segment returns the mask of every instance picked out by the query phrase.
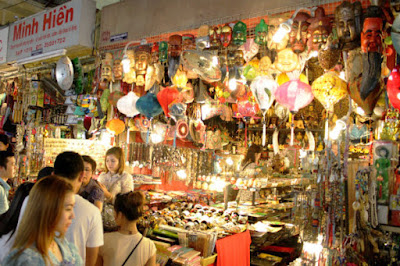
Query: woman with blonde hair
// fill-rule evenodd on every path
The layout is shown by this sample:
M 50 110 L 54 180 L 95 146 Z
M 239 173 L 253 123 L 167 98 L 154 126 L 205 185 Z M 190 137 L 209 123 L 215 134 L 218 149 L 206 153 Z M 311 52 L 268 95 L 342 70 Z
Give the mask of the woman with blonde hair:
M 58 176 L 53 175 L 42 179 L 35 184 L 30 193 L 26 209 L 19 226 L 17 230 L 17 234 L 12 249 L 3 261 L 3 265 L 83 265 L 82 259 L 79 255 L 77 248 L 66 240 L 64 236 L 74 217 L 73 207 L 75 203 L 75 199 L 72 185 Z

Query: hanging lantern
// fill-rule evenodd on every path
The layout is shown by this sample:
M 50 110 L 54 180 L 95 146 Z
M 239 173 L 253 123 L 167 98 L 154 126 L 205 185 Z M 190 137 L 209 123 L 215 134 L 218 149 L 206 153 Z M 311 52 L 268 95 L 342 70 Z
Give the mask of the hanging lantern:
M 277 76 L 276 80 L 279 85 L 281 85 L 290 80 L 290 78 L 287 73 L 282 73 Z M 303 82 L 307 84 L 309 84 L 309 82 L 307 76 L 302 73 L 301 73 L 299 78 L 301 82 Z
M 125 123 L 121 120 L 117 118 L 115 118 L 107 122 L 106 127 L 107 130 L 111 133 L 117 135 L 121 133 L 125 130 Z
M 274 95 L 276 88 L 277 90 L 278 85 L 272 77 L 268 76 L 260 76 L 255 79 L 252 83 L 250 87 L 254 97 L 258 104 L 260 109 L 264 112 L 268 110 L 272 104 L 274 100 Z
M 396 66 L 392 71 L 388 79 L 387 84 L 387 89 L 388 95 L 390 102 L 393 106 L 395 108 L 400 110 L 400 67 Z
M 289 108 L 290 112 L 295 112 L 311 103 L 314 97 L 312 93 L 311 87 L 307 84 L 298 80 L 291 80 L 278 87 L 275 93 L 275 98 L 277 102 Z
M 319 100 L 326 110 L 330 110 L 333 106 L 347 95 L 347 83 L 339 77 L 336 73 L 332 72 L 327 72 L 320 77 L 315 80 L 312 85 L 312 91 L 315 97 Z
M 139 114 L 139 112 L 136 108 L 136 103 L 139 98 L 134 92 L 130 92 L 125 96 L 120 98 L 116 104 L 119 111 L 128 117 L 132 117 L 138 114 Z
M 169 105 L 175 101 L 178 97 L 179 95 L 179 91 L 174 87 L 167 87 L 163 89 L 157 94 L 158 103 L 159 102 L 166 116 L 169 117 Z
M 120 91 L 113 91 L 108 97 L 108 101 L 110 105 L 116 106 L 119 99 L 123 97 L 124 95 L 124 93 Z
M 147 92 L 147 94 L 139 98 L 136 103 L 136 107 L 139 112 L 144 115 L 148 118 L 151 118 L 162 113 L 162 109 L 158 101 L 156 96 L 152 93 Z

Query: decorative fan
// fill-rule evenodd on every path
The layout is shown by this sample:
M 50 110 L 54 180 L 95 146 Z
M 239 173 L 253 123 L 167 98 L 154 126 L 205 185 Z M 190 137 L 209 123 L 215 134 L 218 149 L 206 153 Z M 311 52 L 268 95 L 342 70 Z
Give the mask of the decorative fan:
M 206 52 L 197 51 L 191 50 L 187 50 L 182 53 L 181 58 L 181 62 L 184 68 L 190 71 L 192 71 L 199 75 L 202 79 L 208 82 L 215 82 L 220 80 L 222 75 L 220 69 L 218 61 L 214 60 L 213 55 Z
M 56 79 L 59 86 L 65 91 L 71 88 L 73 81 L 74 74 L 72 62 L 67 56 L 62 56 L 58 61 L 56 65 Z

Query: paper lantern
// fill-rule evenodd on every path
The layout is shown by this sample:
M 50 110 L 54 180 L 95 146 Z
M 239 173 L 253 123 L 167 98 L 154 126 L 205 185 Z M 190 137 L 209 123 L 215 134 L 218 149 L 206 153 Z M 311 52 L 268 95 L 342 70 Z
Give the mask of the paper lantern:
M 85 116 L 84 119 L 83 123 L 84 127 L 87 131 L 90 129 L 92 122 L 92 117 L 88 116 Z
M 278 75 L 276 79 L 277 83 L 280 85 L 284 84 L 286 82 L 290 81 L 290 78 L 287 73 L 282 73 Z M 307 76 L 302 73 L 301 73 L 299 78 L 301 82 L 303 82 L 307 84 L 309 84 L 309 82 Z
M 117 103 L 117 107 L 119 111 L 128 117 L 132 117 L 138 114 L 139 114 L 139 112 L 136 108 L 136 103 L 139 98 L 134 92 L 130 92 L 125 96 L 120 98 Z
M 298 80 L 291 80 L 278 87 L 275 93 L 275 98 L 277 102 L 287 107 L 291 112 L 295 112 L 311 103 L 314 97 L 312 93 L 311 87 L 307 84 Z
M 258 104 L 260 109 L 263 111 L 267 111 L 273 103 L 275 90 L 277 89 L 278 85 L 272 77 L 268 76 L 260 76 L 255 79 L 251 84 L 250 88 L 252 92 L 254 97 Z
M 399 109 L 400 109 L 400 67 L 396 66 L 392 71 L 388 79 L 387 84 L 387 90 L 389 99 L 394 108 Z
M 245 101 L 238 101 L 237 104 L 237 112 L 235 116 L 238 117 L 254 117 L 257 113 L 259 110 L 258 105 L 255 103 L 254 103 L 247 100 Z
M 121 133 L 125 130 L 125 123 L 121 120 L 117 118 L 115 118 L 107 122 L 106 127 L 107 130 L 111 133 L 117 135 Z
M 336 73 L 332 72 L 327 72 L 315 80 L 312 85 L 312 91 L 314 95 L 321 103 L 325 108 L 325 109 L 330 110 L 333 106 L 335 104 L 342 99 L 347 95 L 347 83 L 339 77 Z
M 158 101 L 156 96 L 152 93 L 147 92 L 147 94 L 139 98 L 136 103 L 136 107 L 139 112 L 144 115 L 148 118 L 151 118 L 162 113 L 162 109 Z
M 157 94 L 157 97 L 158 101 L 162 108 L 162 109 L 167 117 L 169 117 L 169 105 L 175 101 L 178 97 L 179 95 L 179 91 L 174 87 L 167 87 L 163 89 Z
M 108 101 L 111 105 L 116 106 L 119 99 L 123 97 L 124 95 L 124 93 L 120 91 L 115 91 L 111 93 L 108 97 Z

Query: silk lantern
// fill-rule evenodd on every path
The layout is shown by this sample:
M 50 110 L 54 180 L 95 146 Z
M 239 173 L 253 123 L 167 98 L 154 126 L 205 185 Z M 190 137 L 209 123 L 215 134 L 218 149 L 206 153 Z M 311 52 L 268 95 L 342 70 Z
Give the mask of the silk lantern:
M 311 87 L 307 84 L 297 79 L 291 80 L 278 87 L 275 93 L 275 98 L 277 102 L 285 106 L 292 112 L 296 112 L 311 103 L 314 97 L 312 93 Z
M 392 71 L 389 77 L 388 78 L 387 85 L 387 89 L 388 95 L 390 102 L 393 106 L 395 108 L 400 110 L 400 67 L 396 66 Z
M 107 122 L 106 127 L 107 130 L 111 133 L 117 135 L 121 133 L 125 130 L 125 123 L 121 120 L 117 118 L 115 118 Z
M 117 103 L 117 107 L 119 111 L 128 117 L 132 117 L 138 114 L 139 114 L 139 112 L 136 107 L 136 103 L 139 98 L 134 92 L 129 92 L 127 95 L 120 98 Z
M 169 105 L 175 101 L 178 97 L 179 95 L 179 91 L 174 87 L 167 87 L 163 89 L 157 94 L 158 103 L 159 102 L 166 116 L 169 117 Z
M 326 110 L 330 110 L 337 102 L 344 98 L 347 94 L 347 83 L 339 77 L 336 73 L 332 72 L 327 72 L 315 80 L 312 85 L 312 91 L 315 97 L 319 100 Z
M 139 98 L 136 103 L 136 107 L 139 112 L 144 115 L 148 118 L 151 118 L 162 113 L 162 109 L 158 101 L 156 96 L 152 93 L 148 92 L 147 94 Z
M 250 88 L 254 97 L 258 104 L 260 109 L 264 112 L 265 112 L 269 109 L 272 104 L 274 100 L 274 93 L 278 86 L 277 82 L 271 77 L 269 76 L 259 76 L 252 82 Z

